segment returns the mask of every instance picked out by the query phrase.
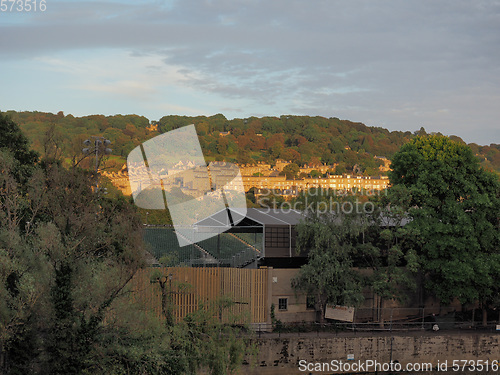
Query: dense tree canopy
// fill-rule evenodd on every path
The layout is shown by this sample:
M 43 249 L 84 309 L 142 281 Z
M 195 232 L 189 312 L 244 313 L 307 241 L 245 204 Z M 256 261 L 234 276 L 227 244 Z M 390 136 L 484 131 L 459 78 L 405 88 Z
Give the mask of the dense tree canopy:
M 245 340 L 237 336 L 237 330 L 216 320 L 214 312 L 231 305 L 229 300 L 210 309 L 201 309 L 178 324 L 166 325 L 130 297 L 129 282 L 144 262 L 144 248 L 142 238 L 142 226 L 134 206 L 122 196 L 104 195 L 102 190 L 96 188 L 95 174 L 78 168 L 64 168 L 57 159 L 42 159 L 39 164 L 32 159 L 24 159 L 6 146 L 0 149 L 0 283 L 0 374 L 13 374 L 194 374 L 201 367 L 207 368 L 213 374 L 225 374 L 237 367 L 248 348 Z M 21 166 L 30 166 L 30 173 L 18 180 L 17 173 Z M 15 123 L 8 121 L 9 130 L 15 135 L 21 133 Z M 21 137 L 14 136 L 19 142 L 19 150 L 28 144 Z
M 290 163 L 284 167 L 282 172 L 279 174 L 286 176 L 287 179 L 292 179 L 297 178 L 300 171 L 299 167 L 298 165 L 294 163 Z
M 35 112 L 19 112 L 9 111 L 8 113 L 21 127 L 37 152 L 43 153 L 43 135 L 51 125 L 63 138 L 62 146 L 65 157 L 71 158 L 73 154 L 81 152 L 81 142 L 92 135 L 102 135 L 112 141 L 113 156 L 108 163 L 110 167 L 117 168 L 121 166 L 129 152 L 140 143 L 161 133 L 186 125 L 195 124 L 205 156 L 211 161 L 217 157 L 233 162 L 238 162 L 246 164 L 264 160 L 273 164 L 277 158 L 293 161 L 300 165 L 311 162 L 315 158 L 326 164 L 342 163 L 347 172 L 351 172 L 355 164 L 359 172 L 371 175 L 379 174 L 378 168 L 381 162 L 373 156 L 385 156 L 389 158 L 405 143 L 418 134 L 426 134 L 424 129 L 414 133 L 388 130 L 336 118 L 300 116 L 290 116 L 237 119 L 228 120 L 221 114 L 210 116 L 164 116 L 158 121 L 150 121 L 144 117 L 135 115 L 120 115 L 110 116 L 96 115 L 81 117 L 74 117 L 70 115 Z M 474 153 L 481 159 L 481 163 L 487 168 L 500 171 L 500 145 L 480 146 L 471 144 Z M 462 143 L 459 137 L 453 138 Z
M 299 274 L 292 282 L 293 287 L 314 299 L 319 321 L 323 321 L 327 303 L 351 306 L 359 306 L 363 300 L 362 287 L 362 277 L 352 270 L 353 264 L 353 255 L 356 251 L 356 243 L 359 232 L 359 226 L 354 224 L 357 215 L 350 215 L 327 213 L 320 214 L 313 209 L 305 221 L 297 226 L 297 252 L 308 252 L 308 263 L 301 267 Z
M 445 303 L 457 297 L 462 303 L 479 301 L 485 308 L 494 300 L 499 291 L 500 271 L 500 184 L 497 176 L 481 168 L 471 149 L 467 146 L 442 136 L 420 136 L 401 147 L 400 151 L 394 155 L 392 165 L 393 170 L 390 174 L 391 183 L 403 190 L 408 198 L 409 213 L 413 220 L 409 225 L 417 234 L 421 263 L 428 276 L 428 288 Z
M 19 127 L 14 123 L 10 117 L 0 112 L 0 150 L 8 150 L 17 161 L 17 169 L 15 172 L 18 178 L 27 177 L 27 174 L 32 166 L 38 161 L 38 154 L 34 151 L 30 149 L 28 138 L 24 135 Z
M 315 158 L 325 164 L 342 163 L 346 171 L 351 173 L 355 165 L 357 172 L 375 176 L 380 173 L 378 169 L 381 162 L 373 156 L 385 156 L 389 158 L 398 150 L 400 146 L 419 134 L 426 134 L 423 129 L 414 133 L 388 130 L 336 118 L 300 116 L 290 116 L 237 119 L 228 120 L 221 114 L 210 116 L 164 116 L 158 121 L 150 121 L 145 117 L 134 115 L 120 115 L 110 116 L 96 115 L 81 117 L 66 116 L 61 112 L 56 114 L 37 112 L 19 112 L 9 111 L 8 114 L 19 124 L 37 152 L 43 153 L 43 135 L 49 127 L 53 126 L 62 137 L 62 150 L 65 157 L 69 158 L 81 152 L 81 142 L 92 135 L 102 135 L 112 141 L 113 156 L 108 162 L 108 167 L 117 169 L 122 166 L 128 153 L 139 144 L 161 133 L 191 124 L 195 124 L 205 156 L 211 161 L 216 158 L 246 164 L 264 161 L 274 164 L 277 158 L 292 161 L 300 165 L 311 162 Z M 472 150 L 481 160 L 482 165 L 490 169 L 500 171 L 500 145 L 480 146 L 471 143 Z M 462 143 L 459 137 L 453 138 Z M 222 136 L 220 132 L 229 132 Z
M 331 200 L 347 199 L 345 197 L 317 195 L 313 191 L 307 194 L 312 212 L 304 223 L 298 226 L 298 248 L 310 250 L 308 264 L 303 267 L 294 283 L 295 287 L 316 297 L 323 312 L 325 302 L 355 303 L 356 287 L 354 266 L 371 270 L 363 280 L 380 298 L 381 307 L 385 299 L 404 301 L 417 284 L 417 279 L 423 278 L 427 290 L 443 303 L 449 303 L 456 299 L 465 304 L 479 302 L 483 309 L 483 322 L 486 322 L 488 308 L 499 307 L 500 279 L 500 182 L 496 175 L 483 169 L 468 146 L 437 135 L 421 135 L 406 143 L 394 156 L 390 176 L 392 185 L 387 195 L 372 198 L 373 209 L 369 212 L 345 212 L 342 205 L 334 212 L 325 212 Z
M 1 152 L 0 162 L 2 170 L 0 199 L 2 220 L 0 226 L 0 252 L 2 259 L 0 266 L 0 294 L 3 298 L 0 313 L 0 351 L 4 355 L 7 371 L 25 373 L 34 371 L 35 364 L 46 373 L 79 373 L 88 366 L 88 361 L 99 353 L 94 351 L 101 335 L 107 332 L 103 322 L 110 304 L 115 300 L 141 264 L 143 258 L 140 225 L 130 204 L 123 199 L 111 200 L 102 197 L 92 189 L 93 180 L 90 174 L 77 170 L 66 170 L 57 163 L 47 163 L 37 166 L 25 186 L 16 182 L 13 176 L 15 161 L 7 152 Z
M 297 245 L 299 251 L 308 251 L 308 262 L 301 269 L 299 274 L 292 284 L 296 289 L 305 292 L 315 300 L 317 310 L 323 319 L 326 303 L 358 306 L 363 300 L 363 288 L 367 287 L 379 296 L 379 307 L 384 308 L 384 301 L 391 300 L 405 302 L 416 287 L 416 277 L 419 266 L 417 256 L 411 245 L 412 233 L 402 225 L 406 218 L 406 214 L 400 210 L 388 210 L 386 199 L 361 200 L 360 197 L 331 194 L 324 195 L 312 190 L 307 196 L 307 206 L 304 200 L 300 201 L 308 208 L 308 215 L 302 224 L 297 226 Z M 379 322 L 383 325 L 383 319 L 380 315 Z

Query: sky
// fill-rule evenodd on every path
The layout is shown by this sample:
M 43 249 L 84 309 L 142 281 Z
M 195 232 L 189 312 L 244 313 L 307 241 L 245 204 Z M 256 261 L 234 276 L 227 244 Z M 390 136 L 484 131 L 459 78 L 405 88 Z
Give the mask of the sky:
M 423 127 L 428 131 L 459 136 L 466 141 L 481 144 L 500 143 L 500 0 L 462 0 L 343 0 L 151 0 L 67 1 L 44 0 L 30 1 L 33 9 L 18 11 L 19 3 L 12 0 L 3 0 L 0 10 L 0 110 L 59 112 L 81 116 L 95 114 L 138 114 L 153 120 L 172 114 L 195 116 L 221 113 L 229 119 L 256 116 L 302 115 L 336 117 L 392 130 L 415 131 Z

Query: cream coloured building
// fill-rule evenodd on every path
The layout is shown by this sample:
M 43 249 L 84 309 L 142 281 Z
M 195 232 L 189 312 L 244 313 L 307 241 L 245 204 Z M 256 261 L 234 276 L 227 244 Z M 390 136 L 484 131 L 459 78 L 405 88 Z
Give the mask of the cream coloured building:
M 278 190 L 306 190 L 310 188 L 319 188 L 337 190 L 351 189 L 356 188 L 360 190 L 385 190 L 389 185 L 389 180 L 387 176 L 375 177 L 356 176 L 348 175 L 341 176 L 331 176 L 327 178 L 307 178 L 292 180 L 287 180 L 285 176 L 265 177 L 243 176 L 242 179 L 246 192 L 252 188 Z

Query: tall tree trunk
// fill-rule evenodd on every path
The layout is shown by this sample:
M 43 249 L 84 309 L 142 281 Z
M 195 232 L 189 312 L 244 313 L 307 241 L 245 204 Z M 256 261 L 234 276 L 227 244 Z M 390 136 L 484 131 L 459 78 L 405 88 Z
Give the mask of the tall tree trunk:
M 483 304 L 482 311 L 482 326 L 485 327 L 487 326 L 487 320 L 488 316 L 487 305 L 485 304 Z
M 167 287 L 166 282 L 167 284 L 167 279 L 164 277 L 159 280 L 162 293 L 162 313 L 166 320 L 166 326 L 174 326 L 173 311 L 171 293 L 171 287 Z
M 382 329 L 384 326 L 384 313 L 383 309 L 384 305 L 384 298 L 380 297 L 379 298 L 379 308 L 380 312 L 379 325 Z
M 424 307 L 425 305 L 425 297 L 424 292 L 425 294 L 424 287 L 424 279 L 423 272 L 421 268 L 419 268 L 417 276 L 418 288 L 418 292 L 419 306 Z
M 321 303 L 320 306 L 319 317 L 318 322 L 321 324 L 325 323 L 325 318 L 326 304 Z
M 4 374 L 5 364 L 5 354 L 3 348 L 4 350 L 4 345 L 3 340 L 0 340 L 0 375 L 2 375 Z

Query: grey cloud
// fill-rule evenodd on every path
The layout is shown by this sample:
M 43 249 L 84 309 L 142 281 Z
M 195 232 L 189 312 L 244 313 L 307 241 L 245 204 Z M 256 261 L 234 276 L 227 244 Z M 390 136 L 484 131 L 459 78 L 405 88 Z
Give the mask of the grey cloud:
M 163 55 L 165 64 L 179 66 L 185 78 L 183 83 L 198 90 L 232 99 L 245 99 L 256 105 L 275 103 L 275 115 L 293 111 L 306 114 L 336 115 L 335 111 L 341 111 L 354 120 L 386 124 L 393 126 L 406 121 L 416 127 L 417 122 L 435 121 L 446 127 L 446 119 L 457 123 L 469 113 L 475 118 L 481 111 L 485 112 L 484 122 L 492 129 L 499 110 L 474 98 L 472 93 L 480 92 L 491 97 L 499 97 L 500 23 L 500 1 L 449 0 L 436 2 L 431 0 L 398 2 L 383 0 L 320 1 L 284 0 L 263 1 L 229 0 L 217 1 L 179 0 L 164 6 L 159 1 L 118 4 L 114 2 L 53 2 L 45 18 L 38 16 L 21 25 L 0 27 L 0 56 L 11 58 L 22 56 L 26 58 L 70 49 L 97 48 L 126 48 L 133 54 L 155 53 Z M 446 116 L 436 114 L 441 108 L 448 108 L 450 114 Z M 467 108 L 453 106 L 465 101 L 471 103 Z M 221 106 L 245 112 L 233 105 L 223 104 Z

